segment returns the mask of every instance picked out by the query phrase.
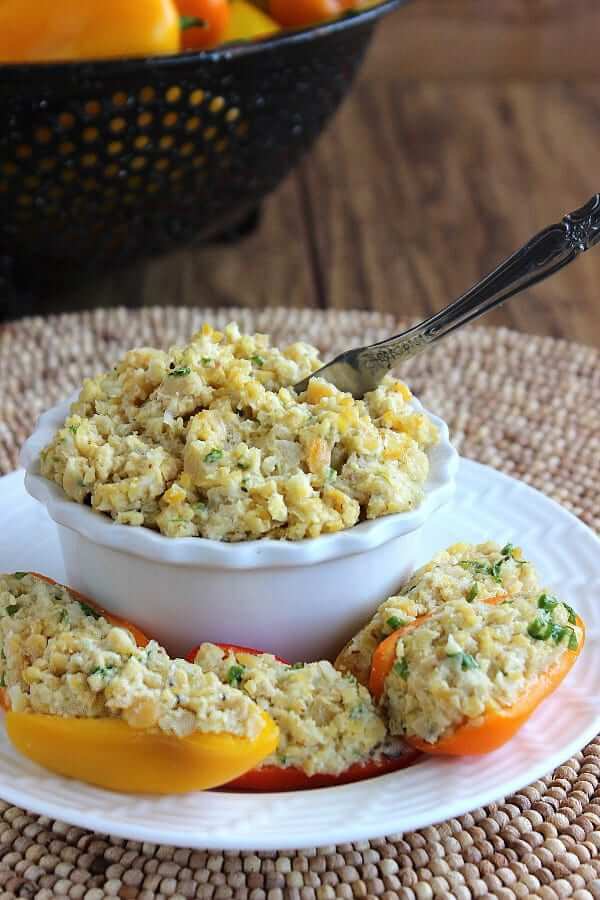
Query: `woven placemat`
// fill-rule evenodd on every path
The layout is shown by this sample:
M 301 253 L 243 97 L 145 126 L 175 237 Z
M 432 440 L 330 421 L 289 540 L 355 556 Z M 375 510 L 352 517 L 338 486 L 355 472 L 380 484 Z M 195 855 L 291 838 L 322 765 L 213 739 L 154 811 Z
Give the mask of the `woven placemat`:
M 354 897 L 417 900 L 436 898 L 572 898 L 582 900 L 600 897 L 600 738 L 551 774 L 499 803 L 418 832 L 344 845 L 275 853 L 202 852 L 139 843 L 95 834 L 0 803 L 0 900 L 16 897 L 131 898 L 204 898 L 208 900 L 323 900 Z M 554 339 L 521 335 L 507 330 L 471 327 L 406 365 L 401 372 L 428 407 L 446 419 L 460 452 L 522 479 L 555 498 L 595 529 L 600 529 L 599 491 L 600 457 L 600 352 Z M 258 311 L 154 308 L 133 311 L 118 309 L 18 321 L 0 327 L 0 473 L 14 469 L 19 448 L 39 413 L 72 390 L 84 375 L 104 370 L 126 349 L 136 344 L 164 345 L 184 339 L 205 320 L 221 326 L 235 318 L 244 330 L 268 331 L 281 341 L 301 337 L 317 344 L 326 356 L 350 346 L 381 339 L 398 328 L 392 317 L 374 313 L 271 309 Z

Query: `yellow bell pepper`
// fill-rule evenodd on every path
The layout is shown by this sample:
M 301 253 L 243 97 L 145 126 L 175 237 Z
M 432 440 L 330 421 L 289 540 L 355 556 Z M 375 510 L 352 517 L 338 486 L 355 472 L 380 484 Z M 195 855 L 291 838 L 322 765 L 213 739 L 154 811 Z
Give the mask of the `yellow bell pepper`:
M 78 719 L 39 714 L 8 712 L 5 719 L 7 733 L 14 746 L 27 757 L 50 771 L 111 790 L 130 793 L 175 794 L 214 788 L 229 782 L 257 766 L 277 748 L 278 728 L 267 713 L 262 713 L 265 724 L 260 734 L 254 740 L 224 733 L 195 734 L 182 738 L 135 729 L 119 718 Z
M 1 0 L 0 5 L 0 62 L 22 63 L 168 54 L 179 52 L 181 45 L 180 18 L 173 0 L 84 0 L 42 0 Z
M 231 12 L 229 24 L 222 38 L 225 42 L 256 39 L 269 36 L 280 31 L 282 27 L 268 15 L 246 0 L 231 0 Z

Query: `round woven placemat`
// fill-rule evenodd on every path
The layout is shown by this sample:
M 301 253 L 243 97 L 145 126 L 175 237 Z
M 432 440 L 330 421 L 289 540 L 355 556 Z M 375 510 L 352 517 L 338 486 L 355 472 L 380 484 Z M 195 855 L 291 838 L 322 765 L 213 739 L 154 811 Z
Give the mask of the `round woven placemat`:
M 545 778 L 495 804 L 428 829 L 350 844 L 276 853 L 201 852 L 139 843 L 94 834 L 0 803 L 0 899 L 72 897 L 93 900 L 114 896 L 125 898 L 205 898 L 209 900 L 323 900 L 354 897 L 417 900 L 436 898 L 572 898 L 582 900 L 600 897 L 600 738 Z M 521 335 L 504 329 L 469 328 L 406 365 L 402 374 L 429 407 L 446 419 L 460 452 L 523 479 L 559 501 L 595 529 L 600 529 L 599 491 L 600 457 L 600 352 L 554 339 Z M 302 337 L 320 346 L 325 357 L 346 347 L 381 339 L 398 328 L 392 317 L 374 313 L 270 309 L 258 311 L 153 308 L 136 311 L 118 309 L 14 322 L 0 327 L 0 473 L 10 472 L 17 464 L 18 450 L 38 414 L 77 386 L 83 376 L 106 369 L 126 349 L 136 344 L 164 345 L 184 339 L 205 320 L 221 326 L 235 318 L 244 330 L 268 331 L 281 341 Z

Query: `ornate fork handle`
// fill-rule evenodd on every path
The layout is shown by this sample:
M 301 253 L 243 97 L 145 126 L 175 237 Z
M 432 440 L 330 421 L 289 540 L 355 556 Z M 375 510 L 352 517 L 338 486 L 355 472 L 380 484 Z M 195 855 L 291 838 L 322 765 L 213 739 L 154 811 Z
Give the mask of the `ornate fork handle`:
M 384 376 L 398 361 L 410 358 L 436 341 L 502 303 L 512 296 L 550 276 L 600 241 L 600 194 L 596 194 L 586 204 L 540 232 L 459 298 L 444 309 L 423 322 L 404 332 L 373 345 L 348 351 L 342 354 L 317 373 L 358 397 L 375 388 Z M 306 380 L 297 386 L 297 390 L 306 387 Z
M 388 369 L 397 361 L 416 354 L 426 346 L 504 302 L 513 295 L 548 277 L 600 241 L 600 194 L 596 194 L 581 208 L 565 216 L 561 222 L 552 225 L 541 231 L 477 284 L 443 310 L 407 332 L 361 350 L 360 364 L 371 370 L 385 365 Z

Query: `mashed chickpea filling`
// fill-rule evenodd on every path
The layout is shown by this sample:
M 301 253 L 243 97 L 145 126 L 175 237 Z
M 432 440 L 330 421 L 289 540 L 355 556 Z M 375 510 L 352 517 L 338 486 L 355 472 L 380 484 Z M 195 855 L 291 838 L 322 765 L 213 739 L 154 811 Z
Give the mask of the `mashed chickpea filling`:
M 312 379 L 305 393 L 297 395 L 291 386 L 320 367 L 316 349 L 300 342 L 281 350 L 271 346 L 267 335 L 243 335 L 233 323 L 220 333 L 206 324 L 186 345 L 164 351 L 148 348 L 131 349 L 112 371 L 86 381 L 71 413 L 41 456 L 41 474 L 59 484 L 73 501 L 88 504 L 123 524 L 146 526 L 171 537 L 197 536 L 227 541 L 239 541 L 264 537 L 298 540 L 351 527 L 359 521 L 414 509 L 421 502 L 429 468 L 427 450 L 438 441 L 437 430 L 431 421 L 412 407 L 409 388 L 390 377 L 360 402 L 319 379 Z
M 439 553 L 428 563 L 414 573 L 398 594 L 389 598 L 378 608 L 370 622 L 346 645 L 336 660 L 336 668 L 350 672 L 363 684 L 368 684 L 372 656 L 377 645 L 395 630 L 447 602 L 462 599 L 466 601 L 484 600 L 504 592 L 508 598 L 535 595 L 540 591 L 537 575 L 532 564 L 522 559 L 522 550 L 509 544 L 502 547 L 494 542 L 486 542 L 475 545 L 458 543 Z
M 564 654 L 578 647 L 582 634 L 572 609 L 546 592 L 536 596 L 514 596 L 496 605 L 487 604 L 477 599 L 470 602 L 463 597 L 449 600 L 420 624 L 398 640 L 395 663 L 386 680 L 382 704 L 389 719 L 390 733 L 398 735 L 415 736 L 432 743 L 467 720 L 476 720 L 487 712 L 509 708 L 528 691 L 541 674 L 555 666 Z
M 141 649 L 126 628 L 113 625 L 62 587 L 25 573 L 0 576 L 0 682 L 7 693 L 12 711 L 80 718 L 119 717 L 133 727 L 183 737 L 195 732 L 228 733 L 254 738 L 263 730 L 264 722 L 259 707 L 244 693 L 233 686 L 223 684 L 217 676 L 181 659 L 172 660 L 154 640 Z
M 200 647 L 196 660 L 203 670 L 214 672 L 224 684 L 235 684 L 273 718 L 280 730 L 279 744 L 276 753 L 264 761 L 263 765 L 301 768 L 308 775 L 324 773 L 338 775 L 354 764 L 378 759 L 382 754 L 398 755 L 403 749 L 402 743 L 388 738 L 385 724 L 366 689 L 357 683 L 354 677 L 340 674 L 326 661 L 292 665 L 283 664 L 270 654 L 253 655 L 249 653 L 225 651 L 214 644 L 206 643 Z

